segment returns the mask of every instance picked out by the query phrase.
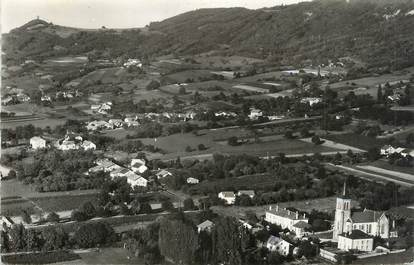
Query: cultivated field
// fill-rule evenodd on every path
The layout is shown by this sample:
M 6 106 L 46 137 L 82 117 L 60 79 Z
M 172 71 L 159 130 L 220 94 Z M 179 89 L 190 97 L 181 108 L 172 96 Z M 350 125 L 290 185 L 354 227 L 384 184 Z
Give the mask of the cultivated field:
M 331 212 L 335 210 L 336 204 L 336 197 L 331 197 L 321 198 L 309 200 L 299 201 L 286 202 L 278 203 L 278 206 L 284 208 L 288 207 L 292 207 L 302 211 L 310 213 L 314 209 L 320 211 L 327 212 Z M 212 210 L 220 214 L 229 216 L 233 216 L 237 218 L 244 217 L 246 211 L 251 211 L 255 212 L 258 217 L 264 215 L 266 210 L 268 210 L 270 206 L 272 206 L 273 210 L 276 204 L 271 204 L 271 205 L 255 206 L 244 207 L 240 206 L 213 206 Z M 355 208 L 359 207 L 359 202 L 353 201 L 353 207 Z

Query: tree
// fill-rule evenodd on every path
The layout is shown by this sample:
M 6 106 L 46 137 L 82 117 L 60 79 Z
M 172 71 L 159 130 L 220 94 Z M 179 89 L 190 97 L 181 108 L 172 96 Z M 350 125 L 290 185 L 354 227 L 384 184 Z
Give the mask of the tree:
M 165 211 L 170 211 L 174 209 L 174 207 L 171 201 L 167 200 L 165 200 L 161 202 L 162 209 Z
M 105 222 L 89 222 L 80 226 L 77 231 L 75 231 L 73 238 L 75 243 L 80 247 L 83 248 L 95 247 L 95 246 L 111 242 L 114 240 L 115 233 L 111 226 Z
M 152 212 L 152 209 L 149 203 L 144 202 L 144 203 L 141 204 L 141 208 L 140 213 L 148 214 Z
M 28 223 L 26 224 L 31 224 L 32 220 L 30 215 L 26 210 L 22 210 L 22 214 L 21 215 L 23 222 Z
M 276 265 L 277 264 L 282 264 L 283 260 L 282 256 L 277 252 L 270 252 L 267 256 L 268 264 Z
M 87 215 L 82 211 L 78 210 L 73 210 L 71 214 L 71 219 L 75 221 L 79 221 L 78 222 L 84 221 L 88 219 Z
M 181 220 L 173 220 L 163 219 L 160 224 L 159 235 L 159 248 L 162 255 L 172 260 L 177 264 L 191 264 L 195 261 L 196 257 L 196 252 L 198 248 L 198 237 L 197 233 L 193 228 L 193 227 L 185 223 Z
M 198 146 L 198 150 L 201 151 L 206 150 L 207 149 L 205 145 L 203 144 L 199 144 Z
M 375 147 L 368 149 L 367 156 L 367 158 L 371 161 L 375 161 L 382 157 L 381 156 L 379 148 Z
M 181 95 L 182 95 L 186 94 L 186 90 L 184 86 L 181 85 L 179 88 L 178 94 L 179 93 Z
M 48 222 L 57 223 L 60 221 L 60 217 L 57 213 L 53 212 L 50 212 L 47 217 L 47 220 Z
M 11 179 L 17 178 L 16 177 L 16 171 L 14 170 L 10 170 L 8 174 L 8 178 Z
M 294 139 L 295 138 L 293 134 L 293 131 L 289 130 L 285 132 L 284 137 L 288 139 Z
M 317 135 L 313 136 L 311 140 L 312 140 L 312 143 L 316 144 L 314 145 L 318 145 L 322 144 L 322 142 L 320 138 L 318 137 L 320 136 L 315 136 Z
M 382 86 L 380 85 L 378 86 L 377 95 L 377 101 L 381 103 L 381 101 L 382 103 L 384 99 L 382 90 Z
M 251 197 L 245 194 L 240 195 L 242 196 L 237 196 L 236 199 L 235 203 L 236 205 L 245 206 L 252 206 L 253 204 L 252 199 L 250 198 Z
M 83 204 L 80 211 L 84 213 L 88 219 L 92 218 L 96 216 L 96 211 L 95 207 L 92 203 L 88 201 Z
M 119 208 L 120 206 L 120 214 L 123 215 L 130 215 L 131 213 L 130 209 L 129 209 L 125 203 L 120 203 Z
M 27 242 L 26 238 L 26 234 L 27 232 L 23 224 L 19 223 L 21 224 L 17 224 L 13 225 L 8 234 L 9 234 L 10 238 L 9 242 L 10 248 L 13 252 L 17 252 L 24 249 L 26 246 L 26 242 Z
M 193 150 L 190 146 L 186 146 L 185 151 L 188 152 L 192 152 Z
M 132 213 L 133 214 L 139 214 L 142 208 L 142 206 L 138 198 L 134 199 L 130 204 L 130 210 Z
M 48 251 L 60 249 L 67 245 L 68 239 L 68 235 L 61 227 L 55 226 L 46 226 L 46 227 L 42 229 L 41 234 L 44 244 L 42 248 L 44 251 Z
M 192 198 L 186 198 L 183 203 L 183 205 L 184 211 L 193 210 L 194 210 L 195 207 L 194 202 Z
M 235 146 L 239 145 L 239 142 L 237 137 L 235 136 L 231 136 L 233 137 L 228 138 L 228 145 Z
M 212 256 L 215 260 L 216 263 L 222 263 L 226 264 L 235 265 L 242 264 L 242 258 L 243 254 L 242 245 L 242 234 L 245 233 L 245 230 L 240 228 L 235 219 L 229 217 L 225 217 L 219 219 L 214 227 L 212 231 L 212 246 L 213 252 Z

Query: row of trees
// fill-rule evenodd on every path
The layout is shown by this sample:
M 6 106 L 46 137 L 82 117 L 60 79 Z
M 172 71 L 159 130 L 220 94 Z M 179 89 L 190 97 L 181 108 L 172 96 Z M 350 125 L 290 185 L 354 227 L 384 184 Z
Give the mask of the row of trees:
M 112 242 L 117 239 L 111 226 L 104 222 L 91 222 L 89 223 L 85 223 L 79 226 L 72 235 L 69 235 L 61 226 L 55 225 L 46 226 L 39 229 L 27 229 L 21 224 L 16 224 L 9 228 L 1 231 L 1 247 L 3 252 L 36 251 L 49 251 L 62 249 L 79 248 L 88 248 Z

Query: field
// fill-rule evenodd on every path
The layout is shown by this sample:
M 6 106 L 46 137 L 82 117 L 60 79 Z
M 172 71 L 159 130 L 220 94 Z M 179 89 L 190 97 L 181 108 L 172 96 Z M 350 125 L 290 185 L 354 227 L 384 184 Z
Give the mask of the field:
M 255 86 L 241 84 L 233 86 L 233 88 L 237 88 L 243 90 L 249 91 L 250 92 L 265 93 L 269 93 L 269 89 L 267 89 Z
M 97 203 L 97 194 L 93 194 L 75 195 L 77 196 L 70 195 L 66 195 L 66 196 L 62 194 L 61 196 L 40 197 L 34 198 L 28 198 L 32 201 L 45 212 L 49 212 L 53 211 L 54 212 L 72 210 L 77 208 L 86 202 L 92 202 L 93 204 Z
M 388 175 L 396 177 L 396 178 L 405 180 L 409 182 L 414 183 L 414 170 L 410 170 L 412 171 L 409 173 L 405 173 L 386 169 L 370 165 L 364 165 L 366 166 L 359 165 L 361 166 L 357 166 L 357 168 L 370 172 L 371 172 L 383 175 Z
M 295 201 L 278 203 L 278 206 L 283 208 L 292 207 L 302 211 L 310 213 L 313 209 L 329 213 L 334 211 L 336 206 L 336 197 L 328 197 L 322 198 L 300 201 Z M 272 205 L 254 206 L 245 207 L 239 206 L 213 206 L 212 209 L 215 212 L 222 215 L 232 216 L 238 218 L 243 217 L 246 211 L 251 211 L 255 212 L 257 216 L 261 216 L 265 214 L 265 211 L 269 209 L 269 206 L 276 207 L 276 203 Z M 358 208 L 360 203 L 353 201 L 352 207 Z
M 399 253 L 388 254 L 375 257 L 366 258 L 362 259 L 358 259 L 352 263 L 355 264 L 412 264 L 413 260 L 414 260 L 413 255 L 414 249 L 412 248 L 411 248 L 403 252 Z
M 57 251 L 40 253 L 20 254 L 16 255 L 2 255 L 1 261 L 7 264 L 46 264 L 60 262 L 74 261 L 79 259 L 78 255 L 68 251 L 64 250 L 59 250 L 61 251 Z
M 351 133 L 346 133 L 348 134 L 333 134 L 324 136 L 325 139 L 351 146 L 365 150 L 369 150 L 370 148 L 377 147 L 381 147 L 385 144 L 385 140 L 375 138 Z
M 414 168 L 412 167 L 402 167 L 394 165 L 392 165 L 387 162 L 383 160 L 377 160 L 377 161 L 370 163 L 370 165 L 388 170 L 400 172 L 408 174 L 413 174 L 414 176 Z
M 245 153 L 253 155 L 265 156 L 270 155 L 278 155 L 279 153 L 294 154 L 306 154 L 310 153 L 336 151 L 337 149 L 316 145 L 298 140 L 278 139 L 279 137 L 272 139 L 275 136 L 269 136 L 263 137 L 262 141 L 255 143 L 250 143 L 237 146 L 231 146 L 226 143 L 228 137 L 233 136 L 233 135 L 239 137 L 242 135 L 247 136 L 250 134 L 242 129 L 227 129 L 229 130 L 206 131 L 205 134 L 198 136 L 190 133 L 184 134 L 177 134 L 164 137 L 159 137 L 156 141 L 152 138 L 145 138 L 139 139 L 145 144 L 151 144 L 157 146 L 168 153 L 162 158 L 169 159 L 179 156 L 190 156 L 204 154 L 209 154 L 217 152 L 232 154 L 240 154 Z M 190 152 L 185 151 L 187 145 L 194 149 L 197 149 L 198 144 L 204 144 L 208 149 L 201 151 L 197 150 Z
M 136 262 L 142 262 L 135 259 L 128 259 L 128 253 L 126 249 L 122 248 L 116 248 L 112 247 L 110 248 L 102 248 L 97 251 L 87 252 L 79 254 L 83 263 L 86 264 L 141 264 L 145 264 Z

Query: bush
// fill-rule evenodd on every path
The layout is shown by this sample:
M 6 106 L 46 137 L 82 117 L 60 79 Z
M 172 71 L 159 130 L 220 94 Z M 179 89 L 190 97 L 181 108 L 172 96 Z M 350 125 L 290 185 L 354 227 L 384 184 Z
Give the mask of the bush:
M 198 147 L 199 152 L 200 151 L 208 149 L 207 148 L 204 144 L 199 144 Z
M 228 145 L 235 146 L 239 145 L 239 142 L 237 137 L 235 136 L 231 136 L 233 137 L 228 138 Z
M 95 247 L 99 245 L 111 242 L 115 239 L 115 233 L 111 226 L 105 222 L 94 222 L 92 223 L 87 223 L 82 225 L 75 233 L 73 237 L 74 240 L 79 247 L 84 248 Z
M 193 210 L 195 207 L 194 202 L 192 198 L 186 198 L 183 203 L 183 207 L 185 211 L 189 210 Z
M 60 217 L 57 213 L 53 212 L 52 212 L 48 214 L 47 219 L 48 222 L 56 223 L 60 221 Z

